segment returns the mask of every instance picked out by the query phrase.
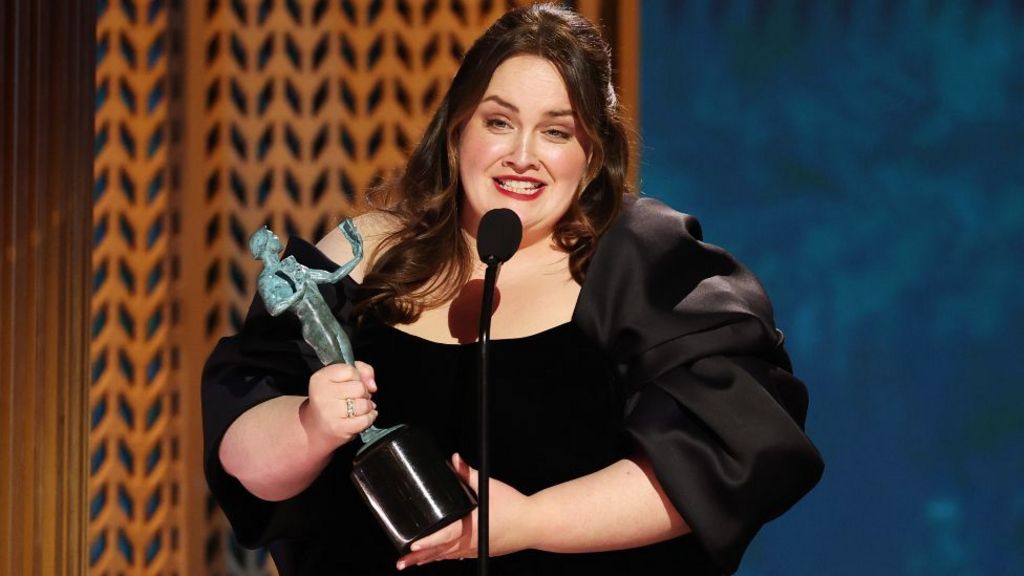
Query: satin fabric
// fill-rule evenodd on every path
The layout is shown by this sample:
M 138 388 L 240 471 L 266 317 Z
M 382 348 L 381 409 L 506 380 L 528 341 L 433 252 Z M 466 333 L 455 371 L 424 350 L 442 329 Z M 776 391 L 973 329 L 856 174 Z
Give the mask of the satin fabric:
M 628 391 L 626 430 L 652 462 L 657 477 L 672 502 L 723 573 L 734 573 L 747 546 L 762 525 L 788 509 L 817 483 L 823 471 L 822 458 L 803 431 L 808 401 L 805 385 L 791 374 L 790 361 L 782 346 L 782 333 L 775 328 L 770 302 L 754 274 L 720 248 L 703 242 L 699 221 L 648 197 L 629 201 L 622 214 L 601 240 L 572 319 L 614 361 Z

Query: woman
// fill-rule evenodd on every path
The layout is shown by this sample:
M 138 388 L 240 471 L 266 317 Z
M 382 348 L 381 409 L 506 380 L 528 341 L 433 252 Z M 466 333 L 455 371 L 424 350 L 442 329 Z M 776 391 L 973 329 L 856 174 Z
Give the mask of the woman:
M 334 313 L 355 332 L 356 366 L 321 367 L 300 340 L 295 321 L 271 319 L 257 297 L 240 335 L 221 341 L 203 374 L 207 478 L 243 544 L 269 545 L 282 574 L 381 574 L 416 566 L 420 574 L 474 574 L 475 562 L 451 562 L 475 556 L 475 513 L 421 540 L 399 560 L 346 479 L 359 432 L 371 424 L 411 423 L 430 432 L 466 480 L 475 487 L 474 339 L 483 269 L 471 255 L 480 215 L 497 206 L 514 209 L 524 225 L 520 251 L 502 268 L 492 326 L 492 459 L 490 545 L 493 574 L 719 574 L 735 572 L 743 551 L 761 525 L 786 510 L 818 481 L 822 469 L 819 455 L 801 430 L 807 405 L 805 387 L 792 376 L 762 288 L 748 271 L 721 250 L 701 242 L 698 223 L 650 199 L 633 200 L 626 177 L 630 146 L 612 86 L 607 46 L 593 26 L 566 8 L 540 5 L 508 12 L 473 45 L 401 178 L 385 191 L 381 210 L 356 218 L 369 258 L 335 289 L 323 292 Z M 293 240 L 286 252 L 310 268 L 333 268 L 352 257 L 342 232 L 334 231 L 315 248 Z

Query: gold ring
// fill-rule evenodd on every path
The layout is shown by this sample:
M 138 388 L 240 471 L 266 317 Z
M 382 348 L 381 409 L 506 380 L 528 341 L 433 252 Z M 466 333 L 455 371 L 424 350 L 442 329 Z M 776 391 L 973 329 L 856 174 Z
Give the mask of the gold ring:
M 345 399 L 346 407 L 346 414 L 348 418 L 353 418 L 356 414 L 355 399 L 350 398 Z

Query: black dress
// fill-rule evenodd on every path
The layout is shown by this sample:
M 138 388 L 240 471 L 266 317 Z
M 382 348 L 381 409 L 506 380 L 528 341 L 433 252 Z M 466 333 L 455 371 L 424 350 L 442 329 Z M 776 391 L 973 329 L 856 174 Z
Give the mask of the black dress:
M 807 402 L 805 386 L 792 376 L 768 302 L 755 278 L 722 250 L 701 242 L 697 222 L 650 199 L 631 201 L 600 243 L 570 322 L 525 338 L 492 341 L 492 476 L 528 494 L 595 471 L 638 451 L 646 455 L 666 492 L 694 534 L 638 549 L 590 554 L 555 554 L 527 551 L 491 559 L 491 572 L 496 575 L 594 574 L 727 574 L 735 571 L 744 550 L 762 524 L 786 510 L 817 482 L 823 468 L 819 455 L 802 431 Z M 319 478 L 303 493 L 280 504 L 260 501 L 224 472 L 217 457 L 220 440 L 230 423 L 248 408 L 282 394 L 305 394 L 309 375 L 319 366 L 315 354 L 301 339 L 297 323 L 291 316 L 269 317 L 257 295 L 240 335 L 222 340 L 207 362 L 203 385 L 207 481 L 244 545 L 268 545 L 282 574 L 392 574 L 398 556 L 353 489 L 348 474 L 357 443 L 342 447 Z M 439 345 L 367 319 L 353 339 L 356 357 L 375 366 L 380 427 L 405 422 L 428 432 L 446 454 L 457 451 L 475 466 L 475 345 Z M 356 284 L 347 279 L 321 290 L 340 320 L 348 320 Z M 286 250 L 308 266 L 327 269 L 337 267 L 310 245 L 294 240 Z M 475 574 L 475 561 L 441 562 L 405 571 L 411 574 Z

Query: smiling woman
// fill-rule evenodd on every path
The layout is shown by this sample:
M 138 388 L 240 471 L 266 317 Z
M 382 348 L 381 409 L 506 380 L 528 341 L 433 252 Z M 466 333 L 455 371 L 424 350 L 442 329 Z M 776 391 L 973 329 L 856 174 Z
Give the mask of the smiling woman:
M 807 401 L 805 387 L 792 374 L 767 298 L 751 273 L 722 250 L 701 242 L 698 222 L 649 199 L 633 199 L 626 178 L 630 144 L 611 82 L 608 48 L 593 25 L 570 10 L 546 4 L 506 13 L 473 45 L 402 176 L 379 191 L 376 209 L 357 218 L 369 257 L 338 285 L 323 290 L 335 316 L 353 331 L 357 366 L 333 365 L 314 371 L 295 324 L 272 319 L 258 296 L 239 336 L 222 341 L 207 363 L 204 381 L 207 480 L 245 545 L 269 544 L 282 574 L 387 574 L 420 564 L 419 574 L 471 574 L 476 554 L 476 512 L 416 542 L 411 553 L 399 558 L 348 482 L 354 435 L 378 419 L 383 428 L 403 421 L 428 432 L 452 458 L 452 464 L 469 485 L 476 488 L 477 428 L 473 382 L 476 367 L 470 335 L 480 306 L 475 295 L 484 267 L 472 257 L 472 242 L 482 215 L 492 208 L 511 208 L 524 223 L 524 242 L 501 270 L 492 327 L 492 467 L 489 541 L 494 574 L 731 574 L 760 525 L 785 511 L 817 482 L 822 461 L 802 430 Z M 334 269 L 352 257 L 342 231 L 333 231 L 316 248 L 294 239 L 286 253 L 310 268 Z
M 495 70 L 484 97 L 461 132 L 459 141 L 460 177 L 464 195 L 461 216 L 462 227 L 475 237 L 475 226 L 485 212 L 497 208 L 509 208 L 516 212 L 524 227 L 524 246 L 550 239 L 556 225 L 564 216 L 579 192 L 586 172 L 589 153 L 589 142 L 585 131 L 578 130 L 566 87 L 558 71 L 550 61 L 533 54 L 510 57 Z
M 373 311 L 374 315 L 389 323 L 414 323 L 421 313 L 454 298 L 471 275 L 474 258 L 465 234 L 472 236 L 483 206 L 465 205 L 471 197 L 482 201 L 483 188 L 525 195 L 523 181 L 535 183 L 558 176 L 548 184 L 560 189 L 571 184 L 566 193 L 567 210 L 546 223 L 524 222 L 526 247 L 549 237 L 568 260 L 568 270 L 576 284 L 581 283 L 600 236 L 611 223 L 624 197 L 632 192 L 627 175 L 630 150 L 629 132 L 613 86 L 609 47 L 593 25 L 575 13 L 548 4 L 510 12 L 496 23 L 470 48 L 447 93 L 413 153 L 402 177 L 377 191 L 377 206 L 402 223 L 386 237 L 364 280 L 358 312 Z M 574 152 L 582 158 L 582 172 L 578 178 L 568 170 Z M 541 174 L 554 161 L 557 155 L 558 173 Z M 471 175 L 466 165 L 489 161 L 498 165 L 477 166 Z M 539 195 L 546 206 L 557 193 Z M 508 207 L 526 214 L 525 206 L 509 203 Z M 480 127 L 495 138 L 481 138 Z M 542 210 L 530 208 L 535 218 Z M 501 175 L 503 186 L 492 179 Z

